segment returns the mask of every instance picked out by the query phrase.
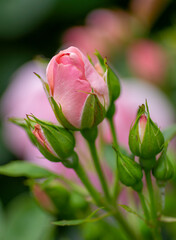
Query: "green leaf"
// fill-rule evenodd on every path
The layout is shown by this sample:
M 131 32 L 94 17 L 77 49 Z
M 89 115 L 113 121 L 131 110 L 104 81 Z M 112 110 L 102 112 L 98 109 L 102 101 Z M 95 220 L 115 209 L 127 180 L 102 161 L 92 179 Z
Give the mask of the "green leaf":
M 30 195 L 26 194 L 25 195 L 21 195 L 17 197 L 8 204 L 7 209 L 7 210 L 4 221 L 3 238 L 1 239 L 10 240 L 53 240 L 54 238 L 54 233 L 55 229 L 53 225 L 49 224 L 55 219 L 52 216 L 46 213 L 40 209 Z
M 13 162 L 12 162 L 2 166 L 0 166 L 0 174 L 1 174 L 14 177 L 19 177 L 23 176 L 31 178 L 47 178 L 53 176 L 57 177 L 57 175 L 55 173 L 51 172 L 46 169 L 29 162 L 25 161 L 15 161 Z
M 176 137 L 176 124 L 174 125 L 173 125 L 164 130 L 163 129 L 163 133 L 165 141 L 169 141 L 173 138 Z
M 129 207 L 129 206 L 121 204 L 117 204 L 120 206 L 128 212 L 134 214 L 135 215 L 141 219 L 145 221 L 143 217 L 134 210 Z
M 85 223 L 91 222 L 95 222 L 100 220 L 106 217 L 110 216 L 110 213 L 104 214 L 98 217 L 94 218 L 92 218 L 96 213 L 102 209 L 103 208 L 99 208 L 97 209 L 88 216 L 87 218 L 83 219 L 68 220 L 64 220 L 53 222 L 54 225 L 62 226 L 79 225 Z
M 164 222 L 173 223 L 171 222 L 176 222 L 176 218 L 174 217 L 165 216 L 161 216 L 159 219 L 159 221 Z

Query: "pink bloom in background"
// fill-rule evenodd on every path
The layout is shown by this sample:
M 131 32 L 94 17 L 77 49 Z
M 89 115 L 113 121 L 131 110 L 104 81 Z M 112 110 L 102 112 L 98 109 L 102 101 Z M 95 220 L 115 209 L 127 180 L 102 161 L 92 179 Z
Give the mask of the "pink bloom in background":
M 151 81 L 151 82 L 159 84 L 162 83 L 166 75 L 167 65 L 167 58 L 166 54 L 162 48 L 157 44 L 151 41 L 147 40 L 140 40 L 132 45 L 129 50 L 128 52 L 127 59 L 130 67 L 133 72 L 139 77 L 145 80 Z
M 129 79 L 121 82 L 122 88 L 121 94 L 119 98 L 115 101 L 116 108 L 116 112 L 114 118 L 115 124 L 115 128 L 117 133 L 118 139 L 120 144 L 128 148 L 128 140 L 129 132 L 131 124 L 135 121 L 138 108 L 138 106 L 144 104 L 146 99 L 147 99 L 150 111 L 150 115 L 152 120 L 157 123 L 157 125 L 163 129 L 174 123 L 174 111 L 170 103 L 167 99 L 165 95 L 157 88 L 148 83 L 142 82 L 140 80 Z M 112 141 L 111 134 L 109 126 L 106 120 L 102 124 L 102 131 L 104 135 L 104 139 L 109 143 L 113 142 Z
M 120 45 L 130 37 L 132 33 L 132 28 L 133 20 L 131 16 L 126 12 L 122 10 L 112 10 L 102 9 L 98 9 L 93 11 L 87 16 L 86 21 L 87 25 L 93 28 L 96 28 L 99 32 L 103 34 L 105 39 L 107 43 L 108 48 L 109 48 L 113 47 L 111 45 L 112 43 L 114 47 Z
M 47 70 L 47 77 L 50 88 L 51 94 L 54 98 L 58 105 L 61 106 L 63 114 L 70 123 L 75 127 L 79 129 L 82 127 L 82 117 L 84 110 L 85 105 L 88 98 L 92 92 L 97 96 L 101 104 L 107 109 L 109 103 L 108 88 L 102 76 L 101 77 L 89 61 L 82 53 L 78 48 L 73 47 L 69 47 L 68 49 L 61 51 L 53 57 L 48 65 Z
M 71 45 L 78 47 L 83 53 L 88 54 L 94 59 L 95 59 L 94 53 L 96 48 L 100 53 L 100 54 L 104 56 L 108 56 L 114 53 L 114 50 L 119 48 L 125 42 L 126 42 L 133 36 L 135 29 L 133 26 L 135 26 L 134 19 L 130 15 L 125 12 L 121 10 L 115 10 L 99 9 L 93 11 L 87 16 L 86 20 L 86 24 L 83 26 L 76 26 L 69 29 L 65 32 L 62 39 L 63 45 L 67 47 Z
M 95 56 L 93 54 L 95 51 L 96 48 L 101 54 L 105 56 L 105 55 L 109 54 L 108 47 L 101 32 L 95 28 L 88 26 L 76 26 L 67 30 L 63 36 L 62 40 L 63 44 L 63 45 L 67 47 L 71 45 L 79 48 L 83 53 L 87 55 L 88 53 L 94 60 L 95 58 Z

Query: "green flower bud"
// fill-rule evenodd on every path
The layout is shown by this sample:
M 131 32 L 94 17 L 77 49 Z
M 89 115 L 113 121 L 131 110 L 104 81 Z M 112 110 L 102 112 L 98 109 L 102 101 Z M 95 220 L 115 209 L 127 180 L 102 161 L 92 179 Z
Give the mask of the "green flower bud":
M 33 183 L 31 184 L 31 188 L 33 195 L 35 199 L 39 205 L 41 207 L 48 212 L 58 216 L 61 219 L 65 218 L 68 219 L 77 217 L 81 214 L 86 212 L 83 212 L 88 208 L 88 204 L 84 197 L 74 191 L 69 191 L 65 185 L 60 182 L 56 180 L 51 179 L 45 181 L 41 183 Z
M 171 179 L 174 175 L 174 168 L 169 158 L 168 159 L 167 151 L 167 147 L 165 147 L 160 156 L 152 172 L 154 177 L 160 182 L 165 182 Z
M 13 123 L 14 123 L 24 128 L 33 144 L 37 147 L 44 157 L 51 161 L 56 162 L 61 162 L 67 159 L 73 155 L 75 144 L 75 140 L 73 134 L 69 131 L 68 130 L 48 122 L 42 121 L 35 117 L 35 116 L 31 115 L 26 117 L 25 122 L 18 121 L 20 120 L 13 119 Z
M 136 120 L 133 126 L 131 127 L 129 135 L 129 146 L 133 154 L 140 157 L 144 159 L 148 159 L 153 158 L 163 149 L 164 143 L 164 138 L 162 133 L 155 123 L 151 120 L 147 104 L 147 101 L 146 103 L 147 113 L 145 110 L 145 106 L 143 105 L 139 108 Z
M 132 187 L 140 182 L 143 176 L 142 170 L 139 164 L 125 155 L 123 154 L 118 150 L 117 153 L 117 165 L 119 174 L 119 178 L 122 183 L 127 186 L 131 186 Z
M 62 209 L 66 209 L 67 204 L 68 205 L 70 197 L 69 191 L 57 181 L 48 181 L 47 183 L 39 184 L 37 183 L 33 184 L 32 189 L 33 194 L 38 204 L 45 210 L 55 215 L 61 214 L 63 215 L 64 214 L 64 210 Z

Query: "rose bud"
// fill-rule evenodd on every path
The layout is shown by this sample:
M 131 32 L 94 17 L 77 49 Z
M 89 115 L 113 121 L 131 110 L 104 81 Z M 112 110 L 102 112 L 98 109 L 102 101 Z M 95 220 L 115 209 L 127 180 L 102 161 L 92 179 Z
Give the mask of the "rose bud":
M 34 116 L 27 116 L 27 119 L 25 119 L 25 123 L 22 123 L 14 119 L 11 120 L 16 124 L 24 128 L 26 131 L 29 137 L 32 142 L 47 159 L 55 162 L 64 161 L 73 155 L 74 151 L 75 144 L 75 140 L 71 132 L 63 128 L 58 126 L 51 123 L 40 120 Z
M 74 47 L 69 47 L 68 49 L 61 51 L 56 55 L 52 58 L 48 65 L 46 72 L 50 90 L 50 99 L 56 116 L 60 123 L 66 128 L 73 130 L 78 130 L 83 129 L 90 128 L 97 125 L 104 119 L 106 111 L 109 105 L 108 87 L 103 77 L 98 73 L 94 67 L 89 61 L 83 54 L 80 50 Z
M 121 153 L 119 149 L 115 149 L 117 153 L 117 163 L 119 178 L 120 180 L 124 185 L 133 187 L 134 185 L 134 189 L 137 191 L 140 191 L 142 186 L 141 183 L 140 183 L 143 176 L 142 170 L 139 164 L 127 156 Z
M 85 210 L 87 210 L 88 206 L 87 202 L 82 195 L 78 194 L 75 190 L 70 191 L 65 185 L 60 182 L 56 180 L 49 180 L 47 179 L 46 181 L 39 183 L 35 182 L 31 184 L 31 189 L 35 199 L 39 205 L 41 207 L 45 210 L 50 213 L 58 216 L 58 218 L 66 218 L 66 219 L 78 217 L 79 215 L 84 213 L 85 215 Z
M 144 105 L 140 106 L 138 112 L 136 120 L 133 126 L 131 127 L 129 135 L 129 145 L 130 149 L 134 155 L 141 157 L 141 159 L 148 159 L 155 158 L 155 157 L 162 149 L 164 145 L 164 138 L 162 133 L 155 123 L 151 120 L 147 104 L 147 101 L 146 104 L 147 112 L 145 111 L 145 107 Z
M 68 195 L 70 195 L 67 189 L 62 186 L 59 182 L 55 180 L 56 181 L 49 181 L 47 184 L 46 182 L 39 184 L 41 183 L 34 183 L 32 186 L 31 185 L 33 194 L 36 200 L 41 207 L 47 211 L 53 214 L 57 214 L 57 215 L 62 213 L 63 215 L 63 210 L 68 204 L 70 196 Z
M 171 179 L 174 175 L 174 168 L 169 158 L 168 159 L 167 150 L 167 146 L 165 146 L 159 158 L 158 159 L 156 164 L 153 170 L 152 171 L 153 175 L 157 180 L 157 181 L 160 185 L 163 184 L 165 185 L 166 182 Z

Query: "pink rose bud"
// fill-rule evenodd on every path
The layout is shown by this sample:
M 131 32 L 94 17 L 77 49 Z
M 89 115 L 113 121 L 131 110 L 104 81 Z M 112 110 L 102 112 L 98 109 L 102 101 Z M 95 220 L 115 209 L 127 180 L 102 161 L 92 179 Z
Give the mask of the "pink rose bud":
M 142 114 L 142 115 L 139 120 L 139 123 L 138 128 L 140 141 L 142 142 L 143 140 L 144 135 L 147 122 L 147 118 L 145 114 Z
M 129 146 L 133 154 L 140 157 L 142 159 L 151 159 L 155 157 L 158 153 L 160 153 L 163 148 L 164 144 L 164 139 L 163 135 L 158 126 L 154 123 L 150 117 L 149 108 L 148 110 L 147 100 L 146 102 L 146 111 L 143 103 L 143 105 L 139 107 L 138 112 L 135 123 L 133 125 L 130 130 L 129 137 Z
M 56 55 L 52 58 L 48 65 L 46 73 L 50 89 L 51 101 L 53 105 L 54 111 L 58 119 L 64 127 L 68 128 L 73 130 L 80 129 L 90 128 L 97 125 L 104 119 L 106 111 L 108 107 L 109 103 L 108 87 L 103 77 L 98 73 L 94 67 L 89 61 L 83 54 L 80 50 L 74 47 L 69 47 L 68 49 L 61 51 Z

